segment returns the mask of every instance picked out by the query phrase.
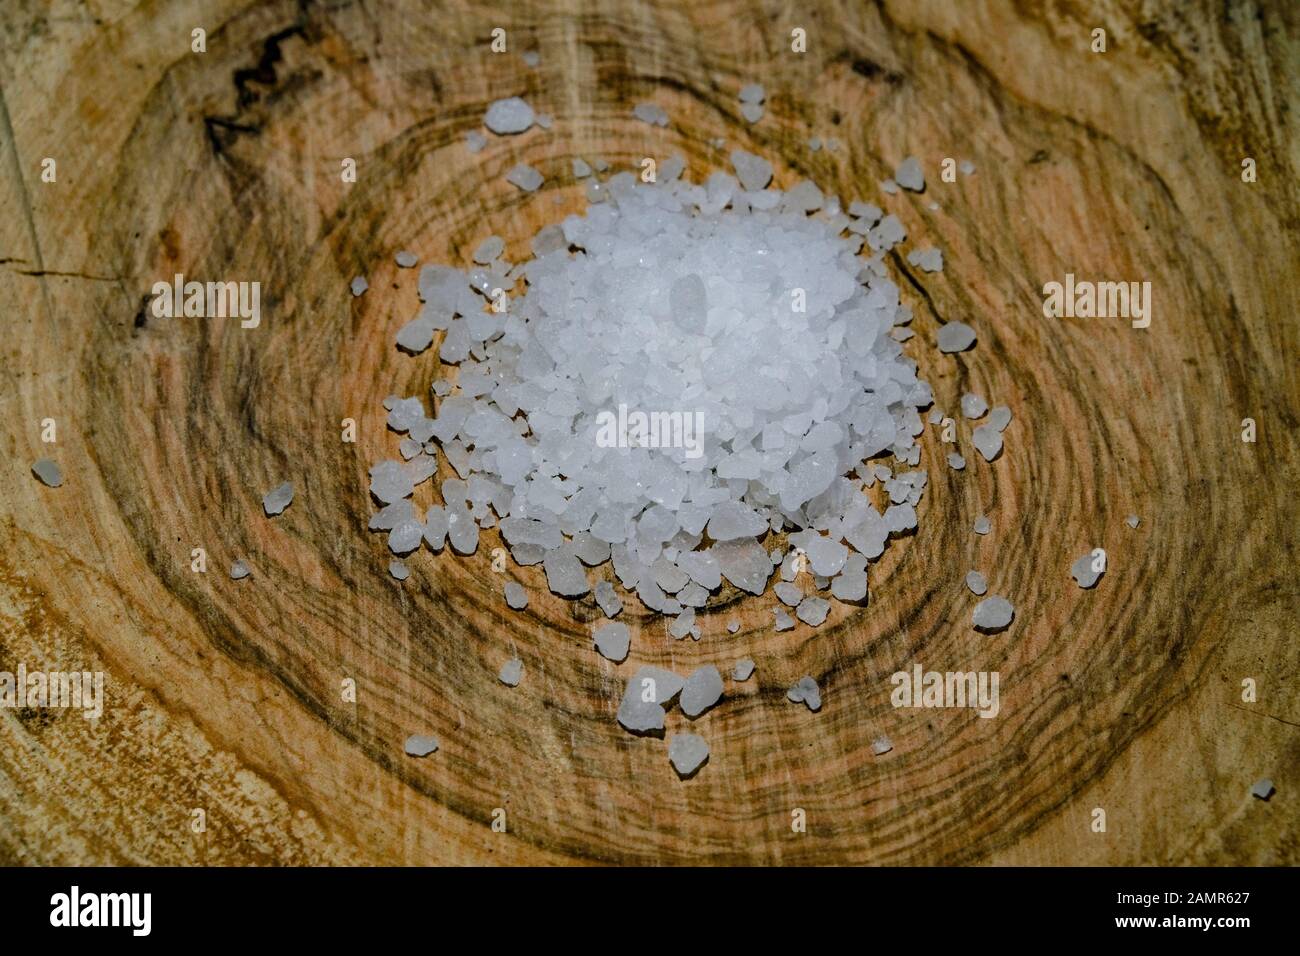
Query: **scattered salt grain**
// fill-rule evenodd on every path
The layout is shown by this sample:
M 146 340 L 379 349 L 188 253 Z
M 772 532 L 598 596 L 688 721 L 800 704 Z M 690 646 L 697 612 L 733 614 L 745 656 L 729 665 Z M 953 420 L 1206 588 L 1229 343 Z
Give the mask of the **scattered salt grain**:
M 267 516 L 276 516 L 280 514 L 289 506 L 293 499 L 294 493 L 292 483 L 284 482 L 273 489 L 263 497 L 263 507 Z
M 615 622 L 601 624 L 594 632 L 593 639 L 596 650 L 605 658 L 616 663 L 621 662 L 626 659 L 630 649 L 630 632 L 628 626 L 622 623 Z
M 350 283 L 350 291 L 354 297 L 358 297 L 365 293 L 369 288 L 367 279 L 362 276 L 355 276 Z
M 520 97 L 510 97 L 491 103 L 485 115 L 484 122 L 488 129 L 499 135 L 519 134 L 525 131 L 533 124 L 535 117 L 533 109 Z
M 790 607 L 797 607 L 804 598 L 804 593 L 798 586 L 792 583 L 782 582 L 774 586 L 774 591 L 779 600 L 784 604 Z
M 897 183 L 904 188 L 917 192 L 923 191 L 925 187 L 924 175 L 919 161 L 914 157 L 906 157 L 896 170 L 894 178 Z
M 959 168 L 963 175 L 969 175 L 973 174 L 976 168 L 974 163 L 968 160 L 962 160 L 959 164 Z
M 789 630 L 796 626 L 795 620 L 780 606 L 775 609 L 775 630 L 778 632 Z
M 1134 514 L 1135 515 L 1130 515 L 1125 519 L 1127 525 L 1131 528 L 1135 529 L 1139 526 L 1140 520 L 1138 516 Z
M 743 658 L 736 662 L 733 668 L 732 675 L 733 680 L 740 682 L 747 681 L 754 671 L 756 666 L 754 661 L 749 658 Z
M 612 618 L 618 615 L 624 608 L 622 601 L 618 596 L 614 588 L 610 582 L 603 580 L 597 583 L 594 593 L 595 599 L 598 605 L 607 618 Z
M 637 104 L 632 111 L 634 117 L 648 124 L 665 127 L 669 124 L 669 116 L 663 108 L 653 103 L 646 102 Z
M 670 738 L 668 752 L 670 761 L 680 777 L 686 778 L 694 774 L 709 757 L 709 746 L 703 738 L 693 733 L 679 733 Z
M 1070 572 L 1080 588 L 1088 589 L 1093 588 L 1105 572 L 1105 568 L 1098 570 L 1094 567 L 1098 560 L 1091 551 L 1077 559 L 1071 566 Z
M 887 179 L 880 182 L 880 189 L 887 194 L 892 195 L 896 195 L 899 191 L 898 184 L 892 179 Z
M 805 703 L 809 710 L 815 712 L 819 710 L 822 704 L 819 687 L 815 679 L 806 675 L 798 680 L 787 692 L 787 699 L 795 703 Z
M 525 589 L 518 582 L 510 581 L 505 584 L 504 591 L 504 596 L 508 606 L 513 609 L 518 610 L 522 610 L 526 608 L 528 603 L 528 597 Z
M 963 416 L 969 419 L 980 419 L 988 410 L 988 404 L 982 396 L 974 393 L 966 393 L 961 396 L 960 405 Z
M 763 103 L 766 97 L 764 85 L 757 83 L 750 83 L 741 88 L 739 92 L 738 99 L 743 103 Z
M 993 632 L 999 631 L 1007 627 L 1011 622 L 1014 616 L 1014 606 L 1008 601 L 1000 596 L 994 595 L 980 602 L 976 606 L 973 612 L 972 620 L 974 627 L 984 631 Z
M 63 481 L 61 470 L 57 464 L 50 459 L 43 458 L 36 461 L 31 468 L 33 475 L 44 484 L 49 487 L 60 487 Z
M 523 661 L 516 657 L 505 662 L 500 669 L 498 674 L 498 678 L 502 684 L 510 687 L 514 687 L 518 685 L 522 679 L 523 667 Z
M 981 596 L 987 592 L 987 582 L 985 577 L 982 573 L 972 570 L 967 573 L 965 580 L 967 586 L 974 595 Z
M 402 268 L 413 268 L 418 262 L 418 257 L 413 253 L 407 250 L 401 250 L 395 254 L 395 261 L 398 266 Z
M 772 179 L 773 168 L 770 162 L 758 156 L 743 150 L 734 150 L 730 155 L 730 160 L 743 188 L 749 191 L 755 191 L 764 189 Z
M 814 596 L 809 596 L 802 601 L 796 610 L 797 617 L 805 623 L 813 627 L 820 626 L 825 620 L 829 613 L 830 605 L 825 599 Z
M 1006 406 L 997 406 L 991 410 L 989 424 L 999 433 L 1005 430 L 1012 418 L 1011 410 Z
M 991 462 L 998 456 L 1003 446 L 1003 440 L 1000 433 L 992 422 L 974 428 L 972 435 L 972 442 L 985 460 Z
M 750 124 L 756 123 L 762 119 L 765 111 L 763 105 L 756 103 L 742 103 L 740 107 L 740 112 L 743 118 Z
M 506 176 L 506 181 L 526 192 L 533 192 L 540 188 L 544 180 L 542 175 L 534 168 L 526 164 L 521 163 L 512 168 Z
M 943 260 L 942 251 L 937 248 L 931 247 L 924 249 L 914 249 L 908 255 L 907 260 L 910 264 L 920 267 L 922 271 L 931 273 L 941 271 L 943 267 Z
M 469 152 L 473 154 L 479 153 L 487 144 L 487 139 L 479 130 L 471 130 L 466 133 L 466 146 Z
M 976 335 L 973 329 L 965 323 L 958 321 L 952 321 L 944 324 L 940 329 L 937 336 L 938 346 L 941 352 L 948 353 L 955 353 L 964 351 L 972 346 L 976 340 Z
M 880 756 L 892 751 L 893 747 L 891 739 L 886 735 L 883 734 L 873 739 L 871 746 L 874 755 Z
M 726 625 L 728 633 L 734 634 L 739 632 L 741 624 L 737 621 L 733 620 Z
M 554 118 L 551 114 L 545 113 L 537 114 L 536 123 L 541 129 L 549 129 L 553 126 Z
M 405 741 L 404 750 L 407 755 L 415 757 L 423 757 L 435 752 L 439 749 L 439 742 L 435 737 L 427 735 L 411 734 Z
M 820 137 L 813 136 L 809 139 L 808 144 L 809 149 L 813 152 L 819 152 L 822 148 L 822 142 Z
M 592 168 L 587 162 L 580 158 L 574 158 L 572 161 L 572 172 L 575 178 L 586 178 L 592 174 Z
M 540 55 L 538 51 L 534 50 L 530 50 L 522 53 L 521 57 L 526 66 L 533 68 L 537 68 L 540 63 Z
M 987 535 L 991 530 L 991 523 L 989 518 L 982 514 L 977 516 L 973 524 L 973 532 L 979 535 Z
M 959 471 L 964 469 L 966 463 L 963 456 L 956 452 L 952 452 L 947 455 L 947 462 L 952 469 Z
M 681 691 L 680 704 L 683 713 L 689 717 L 697 717 L 718 703 L 723 694 L 723 684 L 721 675 L 714 665 L 705 665 L 695 670 L 687 679 Z
M 474 262 L 485 265 L 490 264 L 500 257 L 505 247 L 504 241 L 500 236 L 492 235 L 479 244 L 473 254 Z
M 1251 795 L 1263 801 L 1268 801 L 1271 796 L 1275 791 L 1274 785 L 1271 779 L 1267 778 L 1263 778 L 1255 782 L 1250 789 Z
M 389 562 L 389 572 L 392 577 L 399 581 L 404 581 L 408 579 L 409 575 L 409 569 L 405 563 L 395 559 Z
M 246 563 L 242 559 L 238 559 L 233 562 L 230 572 L 230 577 L 234 580 L 242 580 L 250 575 L 251 571 Z

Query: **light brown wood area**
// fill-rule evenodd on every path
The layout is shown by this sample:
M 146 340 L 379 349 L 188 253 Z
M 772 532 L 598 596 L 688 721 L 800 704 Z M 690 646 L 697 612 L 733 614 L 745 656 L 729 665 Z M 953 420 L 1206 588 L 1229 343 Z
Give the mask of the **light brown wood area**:
M 629 2 L 416 5 L 407 2 L 6 4 L 0 15 L 0 271 L 5 479 L 0 486 L 0 669 L 104 670 L 107 700 L 98 722 L 64 709 L 0 709 L 0 861 L 14 863 L 755 863 L 1294 864 L 1300 861 L 1300 701 L 1297 694 L 1297 506 L 1300 10 L 1292 3 Z M 1005 453 L 989 466 L 957 429 L 967 471 L 951 472 L 936 432 L 926 429 L 920 527 L 872 567 L 869 606 L 837 606 L 822 628 L 772 632 L 774 599 L 721 590 L 702 617 L 703 640 L 674 642 L 661 621 L 629 611 L 634 652 L 617 667 L 589 647 L 596 606 L 549 595 L 539 568 L 491 571 L 492 532 L 473 558 L 418 553 L 405 584 L 390 579 L 384 536 L 366 533 L 368 465 L 396 451 L 380 402 L 389 394 L 423 394 L 448 367 L 397 352 L 392 336 L 416 311 L 415 272 L 394 267 L 397 250 L 463 267 L 482 238 L 499 232 L 516 261 L 537 229 L 585 206 L 569 161 L 605 157 L 616 170 L 679 151 L 700 180 L 739 146 L 773 159 L 781 187 L 805 176 L 844 198 L 873 200 L 903 218 L 910 240 L 889 262 L 917 316 L 909 349 L 949 414 L 967 389 L 1013 409 Z M 630 736 L 613 719 L 624 681 L 644 662 L 688 670 L 749 655 L 758 672 L 695 723 L 671 711 L 669 733 L 688 727 L 711 742 L 712 759 L 693 780 L 676 778 L 663 740 Z M 153 283 L 176 275 L 262 283 L 262 321 L 154 318 L 145 304 Z M 919 663 L 928 670 L 998 670 L 1002 711 L 987 721 L 968 709 L 894 709 L 889 675 Z M 1152 282 L 1153 323 L 1043 317 L 1042 286 L 1066 277 Z M 555 125 L 465 149 L 490 100 L 520 94 Z M 991 637 L 971 629 L 970 568 L 1017 605 L 1013 626 Z M 886 197 L 877 186 L 910 153 L 924 163 L 927 191 Z M 938 323 L 957 318 L 978 329 L 977 348 L 954 358 L 934 348 Z M 1108 549 L 1110 569 L 1094 591 L 1075 586 L 1068 565 L 1095 545 Z M 737 90 L 749 80 L 767 85 L 768 114 L 752 127 L 740 118 Z M 785 688 L 806 673 L 821 682 L 819 714 L 785 701 Z M 545 188 L 528 196 L 503 181 L 519 160 L 545 173 Z M 260 496 L 284 479 L 298 490 L 284 515 L 265 518 Z M 908 267 L 905 252 L 932 243 L 944 250 L 942 274 Z M 421 760 L 401 752 L 409 733 L 435 733 L 443 749 Z M 660 103 L 672 122 L 659 130 L 629 116 L 637 101 Z M 65 485 L 47 489 L 28 470 L 47 455 L 63 467 Z M 500 592 L 511 577 L 530 589 L 526 613 L 508 611 Z M 498 667 L 516 653 L 526 666 L 518 689 L 497 682 Z M 974 161 L 976 172 L 941 182 L 943 157 Z M 492 27 L 508 29 L 509 54 L 488 52 Z M 1267 803 L 1247 792 L 1263 776 L 1278 788 Z M 839 151 L 809 151 L 811 136 L 840 139 Z M 254 574 L 236 583 L 226 572 L 242 556 Z M 358 421 L 358 443 L 340 441 L 342 419 Z M 207 29 L 207 53 L 190 52 L 193 28 Z M 807 53 L 791 52 L 792 28 L 807 30 Z M 1089 51 L 1093 28 L 1107 30 L 1107 52 Z M 207 549 L 208 573 L 190 570 L 195 547 Z M 357 160 L 357 182 L 340 181 L 343 158 Z M 57 443 L 40 442 L 44 418 L 56 419 Z M 361 273 L 372 288 L 353 299 L 347 283 Z M 883 733 L 895 749 L 877 758 L 869 744 Z M 988 537 L 971 534 L 978 513 L 993 520 Z M 493 808 L 506 809 L 507 833 L 492 831 Z M 1242 182 L 1243 158 L 1255 159 L 1258 181 Z

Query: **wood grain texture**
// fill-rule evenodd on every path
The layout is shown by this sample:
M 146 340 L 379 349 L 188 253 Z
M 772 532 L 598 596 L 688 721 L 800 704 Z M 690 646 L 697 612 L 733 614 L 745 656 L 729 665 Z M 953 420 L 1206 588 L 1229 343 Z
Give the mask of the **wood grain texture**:
M 0 668 L 104 669 L 109 687 L 105 716 L 0 709 L 0 861 L 27 863 L 1300 863 L 1300 720 L 1296 643 L 1298 343 L 1300 19 L 1292 3 L 598 2 L 421 5 L 382 0 L 309 4 L 185 3 L 10 4 L 0 14 L 0 273 L 7 478 L 0 490 Z M 366 467 L 395 448 L 379 403 L 388 393 L 421 394 L 445 368 L 395 351 L 392 335 L 415 311 L 415 275 L 392 265 L 398 248 L 457 266 L 493 231 L 518 259 L 535 229 L 583 206 L 569 158 L 603 156 L 617 167 L 679 151 L 699 179 L 738 145 L 774 159 L 779 185 L 806 176 L 843 197 L 882 201 L 876 185 L 908 153 L 923 160 L 927 193 L 884 198 L 916 243 L 940 245 L 946 269 L 924 277 L 893 256 L 918 335 L 908 347 L 947 411 L 967 389 L 1013 408 L 1006 453 L 989 464 L 952 473 L 929 435 L 920 528 L 873 566 L 868 608 L 836 607 L 824 627 L 772 633 L 772 599 L 719 594 L 699 642 L 670 640 L 661 621 L 633 616 L 633 655 L 616 667 L 589 649 L 594 605 L 550 596 L 537 569 L 509 569 L 531 592 L 525 614 L 506 610 L 485 542 L 473 559 L 420 554 L 404 585 L 389 579 L 383 537 L 366 534 Z M 694 726 L 714 751 L 696 779 L 677 780 L 662 741 L 630 737 L 613 720 L 622 684 L 641 662 L 688 668 L 755 658 L 758 673 Z M 175 274 L 262 282 L 264 321 L 158 320 L 143 308 L 152 283 Z M 1040 288 L 1063 275 L 1152 281 L 1154 323 L 1043 318 Z M 914 665 L 1001 672 L 1002 713 L 891 708 L 888 676 Z M 556 117 L 554 128 L 464 149 L 490 100 L 517 93 Z M 995 637 L 973 632 L 963 574 L 974 566 L 1018 606 L 1014 626 Z M 934 350 L 937 322 L 961 318 L 978 328 L 979 346 L 955 358 Z M 1100 544 L 1112 566 L 1094 592 L 1075 587 L 1068 563 Z M 752 127 L 739 118 L 736 90 L 755 78 L 768 87 L 768 116 Z M 820 714 L 786 703 L 783 689 L 807 672 L 823 686 Z M 522 159 L 548 176 L 542 193 L 524 196 L 502 179 Z M 259 496 L 285 478 L 298 488 L 290 510 L 267 521 Z M 45 489 L 27 469 L 47 453 L 64 467 L 65 486 Z M 404 737 L 432 731 L 443 750 L 421 761 L 402 755 Z M 673 121 L 661 131 L 628 116 L 638 100 L 659 102 Z M 977 173 L 946 185 L 936 175 L 942 156 L 973 159 Z M 520 688 L 499 685 L 498 666 L 515 653 L 526 663 Z M 511 55 L 486 51 L 492 26 L 509 28 Z M 1266 804 L 1246 792 L 1263 775 L 1279 790 Z M 839 137 L 839 152 L 809 152 L 810 135 Z M 207 548 L 212 571 L 191 573 L 190 548 Z M 1108 29 L 1108 53 L 1087 51 L 1092 27 Z M 356 446 L 339 442 L 342 418 L 361 423 Z M 243 583 L 224 574 L 236 556 L 255 569 Z M 808 30 L 808 53 L 789 52 L 791 27 Z M 58 420 L 58 445 L 39 442 L 44 417 Z M 190 30 L 208 30 L 208 53 L 189 52 Z M 58 183 L 40 181 L 41 158 L 58 159 Z M 340 182 L 341 158 L 358 159 L 358 182 Z M 1258 161 L 1259 182 L 1240 182 L 1242 157 Z M 507 809 L 509 833 L 491 832 L 492 808 Z M 1258 443 L 1239 440 L 1244 417 L 1258 421 Z M 874 758 L 869 741 L 883 732 L 895 750 Z M 994 520 L 987 538 L 969 533 L 979 512 Z M 1243 678 L 1258 681 L 1258 703 L 1241 702 Z M 1106 834 L 1089 831 L 1096 806 L 1109 814 Z M 791 809 L 807 811 L 807 833 L 791 832 Z M 358 300 L 346 288 L 357 273 L 372 285 Z M 356 679 L 357 704 L 341 701 L 342 679 Z M 206 809 L 207 832 L 190 831 L 194 807 Z

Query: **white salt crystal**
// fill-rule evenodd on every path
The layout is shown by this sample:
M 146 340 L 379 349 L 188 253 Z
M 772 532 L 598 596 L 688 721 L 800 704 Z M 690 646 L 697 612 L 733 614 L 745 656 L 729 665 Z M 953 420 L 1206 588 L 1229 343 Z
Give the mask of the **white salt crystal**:
M 588 593 L 590 587 L 581 563 L 570 551 L 558 549 L 548 551 L 543 561 L 549 587 L 554 592 L 562 596 L 574 597 Z
M 602 656 L 617 663 L 626 659 L 630 649 L 630 631 L 626 624 L 616 622 L 599 624 L 593 635 L 594 646 Z
M 505 662 L 500 669 L 498 674 L 498 678 L 501 683 L 510 687 L 515 687 L 521 682 L 523 670 L 523 661 L 516 657 Z
M 1268 778 L 1262 778 L 1254 783 L 1250 789 L 1251 795 L 1263 801 L 1268 801 L 1271 795 L 1276 791 L 1272 780 Z
M 763 105 L 756 103 L 742 103 L 740 107 L 740 112 L 742 116 L 747 122 L 752 124 L 758 122 L 763 116 L 765 111 Z
M 354 297 L 359 297 L 369 288 L 367 279 L 362 276 L 355 276 L 350 283 L 350 291 Z
M 798 618 L 811 626 L 820 626 L 829 614 L 830 606 L 829 602 L 824 599 L 814 596 L 808 596 L 801 602 L 796 610 L 796 614 Z
M 532 68 L 537 68 L 540 63 L 540 55 L 538 51 L 530 50 L 522 53 L 521 57 L 526 66 Z
M 815 679 L 806 675 L 800 679 L 787 690 L 787 699 L 795 703 L 805 703 L 809 710 L 815 712 L 819 710 L 822 704 L 819 687 Z
M 431 321 L 423 318 L 417 318 L 405 324 L 398 332 L 396 336 L 396 343 L 398 347 L 413 354 L 418 354 L 428 349 L 431 344 L 435 330 Z
M 813 152 L 819 152 L 822 148 L 822 142 L 820 137 L 813 136 L 809 139 L 808 143 L 809 149 Z
M 749 83 L 742 87 L 737 98 L 743 103 L 764 103 L 766 96 L 764 85 L 758 83 Z
M 572 171 L 575 178 L 584 178 L 592 175 L 592 169 L 590 165 L 581 158 L 574 158 L 572 161 Z
M 668 629 L 671 636 L 680 640 L 691 634 L 695 624 L 695 613 L 694 608 L 688 607 L 670 624 Z
M 1003 432 L 1013 418 L 1009 408 L 1005 406 L 997 406 L 991 410 L 989 424 L 998 432 Z
M 924 191 L 925 186 L 924 175 L 919 161 L 914 157 L 909 156 L 902 161 L 895 171 L 894 179 L 901 187 L 918 192 Z
M 714 665 L 705 665 L 694 671 L 687 679 L 681 690 L 680 706 L 684 714 L 689 717 L 696 717 L 712 707 L 721 699 L 723 691 L 722 677 Z
M 544 181 L 542 175 L 534 168 L 526 164 L 520 163 L 513 167 L 505 177 L 508 182 L 526 192 L 536 191 Z
M 404 750 L 407 755 L 415 757 L 423 757 L 435 752 L 439 749 L 439 743 L 436 737 L 426 735 L 412 734 L 405 740 Z
M 63 481 L 61 471 L 58 465 L 50 459 L 43 458 L 36 461 L 31 468 L 33 474 L 44 484 L 49 487 L 60 487 Z
M 488 129 L 499 135 L 517 134 L 525 131 L 533 124 L 535 116 L 533 109 L 520 97 L 510 97 L 492 102 L 485 115 L 484 122 Z
M 774 591 L 779 600 L 784 604 L 790 607 L 797 607 L 805 596 L 802 590 L 796 585 L 792 583 L 782 582 L 774 586 Z
M 962 413 L 967 419 L 978 419 L 984 415 L 988 409 L 987 403 L 983 397 L 974 393 L 964 393 L 959 401 Z
M 987 535 L 991 530 L 991 524 L 990 519 L 986 516 L 981 514 L 976 517 L 973 526 L 974 532 L 979 535 Z
M 413 253 L 407 250 L 401 250 L 395 254 L 395 261 L 398 266 L 402 268 L 413 268 L 418 262 L 418 257 Z
M 940 351 L 946 353 L 954 353 L 963 351 L 971 347 L 975 343 L 976 337 L 974 330 L 968 324 L 958 321 L 952 321 L 944 324 L 939 330 L 937 339 Z
M 775 609 L 775 630 L 778 632 L 789 630 L 795 627 L 795 621 L 781 606 Z
M 667 127 L 669 120 L 668 114 L 657 104 L 646 102 L 635 105 L 632 116 L 646 123 L 663 127 Z
M 1070 572 L 1078 585 L 1084 589 L 1090 589 L 1095 585 L 1105 572 L 1103 564 L 1103 570 L 1096 570 L 1094 566 L 1102 563 L 1102 559 L 1091 551 L 1076 559 L 1071 566 Z
M 978 571 L 972 570 L 967 573 L 965 581 L 967 586 L 974 595 L 981 596 L 987 592 L 987 582 L 985 576 Z
M 263 507 L 267 516 L 275 516 L 281 514 L 292 502 L 294 495 L 293 485 L 289 482 L 284 482 L 263 496 Z
M 767 160 L 743 150 L 734 150 L 729 157 L 743 188 L 752 191 L 764 189 L 772 179 L 773 169 L 771 164 Z
M 240 580 L 249 576 L 251 571 L 246 563 L 242 559 L 238 559 L 233 562 L 230 572 L 230 577 L 234 580 Z
M 473 259 L 476 263 L 488 264 L 499 258 L 505 247 L 504 240 L 499 236 L 493 235 L 484 240 L 475 250 L 473 254 Z
M 402 561 L 394 559 L 389 564 L 389 572 L 392 577 L 399 581 L 406 581 L 409 577 L 409 569 L 406 564 Z
M 974 173 L 976 167 L 974 163 L 968 160 L 962 160 L 959 164 L 959 169 L 963 175 L 970 175 Z
M 670 761 L 679 776 L 686 778 L 695 773 L 708 758 L 710 752 L 707 742 L 701 737 L 692 733 L 677 733 L 670 738 L 668 752 Z
M 941 249 L 931 247 L 924 249 L 915 249 L 908 253 L 907 261 L 911 264 L 920 267 L 922 271 L 931 273 L 941 271 L 943 267 L 943 258 Z
M 883 192 L 890 195 L 896 195 L 899 191 L 898 184 L 892 178 L 881 181 L 880 186 Z
M 991 632 L 1000 631 L 1010 624 L 1014 616 L 1014 606 L 1008 601 L 1000 596 L 994 595 L 978 603 L 974 610 L 972 618 L 973 625 L 978 629 Z
M 613 618 L 623 610 L 623 604 L 610 582 L 602 580 L 597 583 L 594 594 L 597 603 L 606 617 Z
M 542 113 L 537 115 L 536 120 L 536 124 L 543 129 L 549 129 L 553 126 L 554 119 L 552 115 L 547 113 Z
M 423 523 L 413 518 L 403 520 L 396 524 L 389 534 L 388 545 L 393 554 L 405 555 L 419 547 L 424 535 L 424 527 Z
M 740 624 L 738 621 L 732 620 L 727 623 L 727 629 L 729 633 L 734 634 L 740 630 Z
M 481 151 L 487 145 L 487 139 L 479 130 L 471 130 L 466 133 L 466 147 L 470 153 L 475 154 Z
M 510 581 L 505 584 L 504 589 L 504 593 L 505 599 L 509 607 L 516 610 L 522 610 L 526 608 L 528 603 L 528 596 L 523 586 L 516 582 Z
M 1002 449 L 1003 443 L 1001 435 L 992 422 L 974 428 L 972 435 L 972 442 L 985 460 L 990 462 L 994 460 Z
M 747 681 L 754 671 L 756 666 L 754 661 L 749 658 L 743 658 L 736 662 L 733 668 L 732 675 L 733 680 L 740 682 Z
M 947 462 L 952 469 L 959 471 L 965 469 L 965 460 L 963 456 L 956 452 L 952 452 L 947 455 Z
M 880 756 L 892 751 L 893 747 L 892 740 L 886 735 L 882 734 L 873 739 L 871 746 L 874 755 Z
M 1125 520 L 1129 527 L 1135 529 L 1139 526 L 1140 520 L 1138 516 L 1134 514 L 1131 514 Z

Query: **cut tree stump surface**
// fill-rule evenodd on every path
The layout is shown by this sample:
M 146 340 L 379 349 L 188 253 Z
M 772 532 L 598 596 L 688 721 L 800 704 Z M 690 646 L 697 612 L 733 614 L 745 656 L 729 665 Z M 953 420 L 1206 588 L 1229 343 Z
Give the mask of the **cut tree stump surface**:
M 1289 3 L 992 3 L 518 2 L 494 13 L 488 5 L 217 3 L 8 5 L 0 14 L 0 277 L 7 477 L 0 492 L 0 669 L 104 671 L 106 700 L 100 720 L 53 708 L 0 709 L 0 863 L 484 863 L 1295 864 L 1300 861 L 1300 698 L 1297 694 L 1298 140 L 1300 9 Z M 628 610 L 633 653 L 617 666 L 591 650 L 595 603 L 551 596 L 539 568 L 492 570 L 493 531 L 472 558 L 417 553 L 402 584 L 389 577 L 385 536 L 368 533 L 367 467 L 396 451 L 381 400 L 422 393 L 450 367 L 396 351 L 393 336 L 416 312 L 416 271 L 395 268 L 397 250 L 458 267 L 494 232 L 517 262 L 536 230 L 586 206 L 570 160 L 606 158 L 616 171 L 680 152 L 698 182 L 740 147 L 772 159 L 782 188 L 806 177 L 843 198 L 873 201 L 902 218 L 910 237 L 888 262 L 916 316 L 908 349 L 949 415 L 967 390 L 1013 410 L 1004 453 L 990 466 L 957 428 L 967 470 L 951 472 L 936 428 L 926 428 L 919 528 L 872 565 L 867 607 L 838 604 L 823 627 L 772 631 L 774 599 L 722 591 L 702 615 L 703 640 L 672 641 L 662 620 Z M 623 684 L 641 664 L 729 669 L 747 655 L 758 670 L 696 722 L 671 710 L 668 729 L 704 735 L 713 755 L 693 779 L 678 780 L 662 740 L 630 736 L 613 719 Z M 150 289 L 175 276 L 261 282 L 262 321 L 155 318 Z M 1043 285 L 1066 277 L 1151 282 L 1153 322 L 1043 317 Z M 892 707 L 890 675 L 915 667 L 999 672 L 1001 712 Z M 489 101 L 522 94 L 555 125 L 465 149 Z M 998 635 L 976 633 L 965 573 L 974 567 L 1017 606 L 1013 625 Z M 921 159 L 928 189 L 886 196 L 878 186 L 907 154 Z M 1109 570 L 1093 590 L 1076 587 L 1069 564 L 1094 546 L 1107 549 Z M 938 325 L 966 320 L 979 344 L 955 357 L 936 351 Z M 766 116 L 753 126 L 741 119 L 737 91 L 752 80 L 767 86 Z M 821 712 L 787 702 L 784 691 L 806 673 L 821 684 Z M 503 179 L 522 160 L 546 175 L 541 191 L 525 195 Z M 289 510 L 268 520 L 260 496 L 287 479 L 297 491 Z M 942 273 L 920 273 L 905 254 L 931 244 L 944 251 Z M 402 753 L 408 734 L 433 733 L 442 748 L 421 760 Z M 43 456 L 62 466 L 63 487 L 45 488 L 29 470 Z M 644 100 L 668 111 L 664 130 L 629 115 Z M 525 664 L 519 687 L 504 687 L 496 673 L 514 655 Z M 973 161 L 976 172 L 941 182 L 943 158 Z M 529 589 L 526 612 L 505 607 L 507 579 Z M 509 53 L 487 49 L 495 26 L 508 29 Z M 1248 794 L 1262 776 L 1278 788 L 1267 803 Z M 791 52 L 792 28 L 807 30 L 807 53 Z M 193 28 L 206 29 L 206 53 L 190 52 Z M 191 570 L 193 548 L 206 549 L 208 573 Z M 1107 52 L 1090 52 L 1095 27 L 1107 30 Z M 344 418 L 357 421 L 357 443 L 340 441 Z M 1258 182 L 1242 182 L 1243 158 L 1256 161 Z M 55 419 L 57 442 L 42 443 L 42 420 Z M 238 557 L 252 577 L 229 579 Z

